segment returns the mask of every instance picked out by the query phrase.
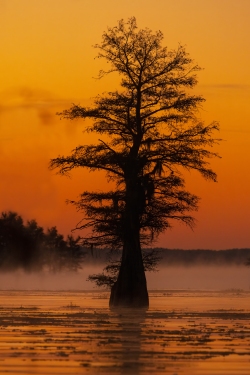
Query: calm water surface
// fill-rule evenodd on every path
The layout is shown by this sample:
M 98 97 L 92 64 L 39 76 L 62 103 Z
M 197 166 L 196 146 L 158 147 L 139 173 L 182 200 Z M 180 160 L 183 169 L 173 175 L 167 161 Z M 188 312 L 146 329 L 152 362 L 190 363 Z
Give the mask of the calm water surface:
M 209 375 L 213 374 L 238 375 L 250 373 L 250 292 L 236 290 L 216 292 L 202 291 L 150 291 L 150 308 L 147 312 L 137 311 L 109 311 L 108 306 L 108 292 L 50 292 L 0 291 L 0 374 L 47 374 L 134 374 Z

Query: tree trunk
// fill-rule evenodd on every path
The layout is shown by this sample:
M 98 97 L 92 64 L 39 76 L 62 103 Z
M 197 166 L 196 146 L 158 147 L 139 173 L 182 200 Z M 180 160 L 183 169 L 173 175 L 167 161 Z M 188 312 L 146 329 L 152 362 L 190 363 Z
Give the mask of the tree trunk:
M 110 300 L 109 304 L 111 308 L 120 307 L 143 308 L 148 308 L 149 304 L 146 279 L 142 260 L 141 249 L 132 245 L 132 244 L 126 241 L 124 245 L 123 252 L 122 261 L 117 281 L 114 285 L 111 290 Z
M 120 307 L 143 308 L 148 308 L 149 304 L 146 279 L 144 270 L 140 242 L 140 226 L 139 222 L 141 206 L 140 205 L 140 197 L 137 195 L 140 194 L 140 189 L 138 189 L 138 184 L 132 184 L 127 184 L 127 193 L 126 206 L 124 218 L 124 226 L 123 230 L 124 235 L 122 259 L 120 268 L 118 278 L 111 290 L 110 300 L 109 304 L 111 308 Z M 137 180 L 134 178 L 133 182 Z

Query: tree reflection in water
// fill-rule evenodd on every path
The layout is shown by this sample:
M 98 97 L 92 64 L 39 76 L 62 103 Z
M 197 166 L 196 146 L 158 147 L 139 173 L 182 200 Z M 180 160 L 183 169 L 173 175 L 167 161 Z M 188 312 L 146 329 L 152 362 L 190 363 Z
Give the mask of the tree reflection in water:
M 117 361 L 121 370 L 122 375 L 128 374 L 139 375 L 141 370 L 143 366 L 143 355 L 142 348 L 143 326 L 145 325 L 146 313 L 146 309 L 132 309 L 134 310 L 126 309 L 120 309 L 114 311 L 113 321 L 117 320 L 117 327 L 120 340 L 120 349 L 117 353 Z

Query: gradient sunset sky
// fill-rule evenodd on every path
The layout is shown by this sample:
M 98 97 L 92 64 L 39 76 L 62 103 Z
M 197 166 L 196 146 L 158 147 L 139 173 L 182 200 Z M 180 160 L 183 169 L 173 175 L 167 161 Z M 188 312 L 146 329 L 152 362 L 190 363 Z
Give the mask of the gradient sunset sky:
M 221 131 L 218 137 L 225 139 L 217 149 L 222 158 L 212 161 L 211 165 L 218 175 L 218 183 L 204 181 L 195 173 L 187 174 L 187 188 L 201 198 L 199 211 L 195 214 L 197 225 L 193 232 L 184 226 L 176 224 L 159 239 L 155 246 L 190 249 L 200 248 L 220 249 L 250 247 L 250 49 L 250 0 L 244 0 L 34 0 L 0 0 L 0 25 L 1 41 L 0 64 L 0 211 L 10 210 L 18 212 L 25 220 L 34 218 L 44 227 L 56 225 L 61 233 L 68 234 L 81 218 L 74 208 L 65 204 L 65 199 L 75 199 L 84 190 L 106 187 L 105 175 L 78 170 L 70 178 L 62 177 L 48 170 L 49 160 L 59 155 L 68 155 L 74 147 L 91 141 L 91 136 L 82 133 L 83 121 L 71 122 L 59 119 L 54 113 L 70 107 L 71 103 L 89 105 L 93 96 L 119 87 L 118 82 L 111 76 L 98 80 L 92 77 L 97 77 L 99 69 L 105 68 L 105 62 L 95 59 L 97 52 L 92 46 L 101 41 L 101 36 L 108 26 L 114 27 L 121 18 L 137 17 L 138 27 L 162 31 L 165 38 L 163 43 L 171 49 L 184 45 L 192 58 L 204 69 L 199 74 L 199 83 L 193 91 L 204 96 L 206 101 L 199 115 L 207 123 L 216 120 L 220 122 Z

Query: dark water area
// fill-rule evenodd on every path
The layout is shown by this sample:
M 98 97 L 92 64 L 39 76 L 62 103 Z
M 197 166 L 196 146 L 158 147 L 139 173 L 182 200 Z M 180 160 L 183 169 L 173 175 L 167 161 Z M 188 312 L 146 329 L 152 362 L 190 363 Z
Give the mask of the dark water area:
M 249 374 L 250 362 L 250 309 L 249 304 L 250 292 L 238 289 L 220 291 L 167 289 L 150 291 L 150 308 L 146 311 L 115 310 L 111 312 L 108 308 L 109 293 L 97 291 L 38 291 L 4 290 L 0 291 L 0 374 L 75 374 L 134 374 L 209 375 L 213 374 L 234 375 Z

